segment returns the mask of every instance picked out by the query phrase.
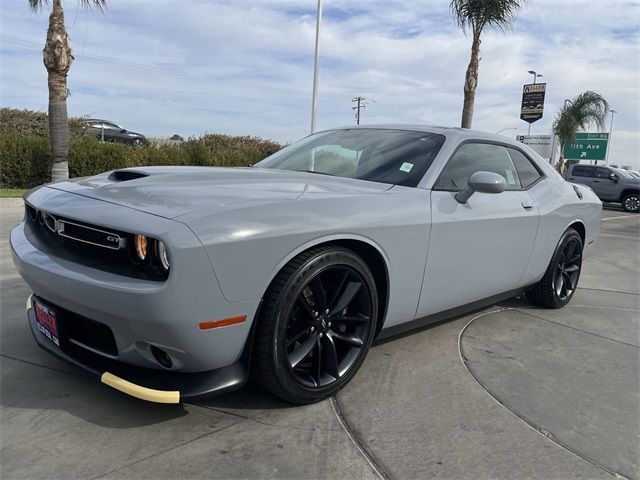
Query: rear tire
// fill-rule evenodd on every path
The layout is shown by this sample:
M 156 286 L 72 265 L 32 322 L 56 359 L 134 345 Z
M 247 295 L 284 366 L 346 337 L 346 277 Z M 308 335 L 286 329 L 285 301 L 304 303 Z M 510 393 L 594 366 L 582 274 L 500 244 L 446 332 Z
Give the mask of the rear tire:
M 577 288 L 581 270 L 583 247 L 582 239 L 576 230 L 569 227 L 562 236 L 555 250 L 544 276 L 533 288 L 526 292 L 528 298 L 532 303 L 549 308 L 560 308 L 566 305 L 571 299 Z
M 365 262 L 351 250 L 338 246 L 316 248 L 301 254 L 289 262 L 276 276 L 265 295 L 256 329 L 252 373 L 260 385 L 277 396 L 292 403 L 303 404 L 313 403 L 334 394 L 350 381 L 365 359 L 375 334 L 378 311 L 378 298 L 373 275 Z
M 630 213 L 640 213 L 640 194 L 636 193 L 632 193 L 624 196 L 621 202 L 623 210 Z

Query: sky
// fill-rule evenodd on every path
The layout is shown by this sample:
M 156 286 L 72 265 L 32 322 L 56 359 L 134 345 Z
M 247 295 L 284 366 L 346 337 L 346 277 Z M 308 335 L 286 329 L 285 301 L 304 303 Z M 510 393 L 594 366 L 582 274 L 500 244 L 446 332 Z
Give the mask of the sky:
M 310 133 L 316 0 L 110 0 L 105 11 L 82 9 L 75 0 L 62 0 L 75 59 L 69 75 L 68 113 L 108 119 L 147 136 L 196 135 L 207 133 L 260 136 L 288 144 Z M 528 124 L 519 119 L 522 84 L 531 82 L 530 69 L 542 74 L 547 87 L 544 118 L 533 124 L 532 134 L 549 134 L 554 117 L 564 101 L 588 89 L 602 94 L 616 111 L 609 162 L 640 168 L 640 1 L 592 0 L 528 0 L 509 33 L 489 29 L 482 37 L 480 69 L 473 128 L 514 136 L 527 133 Z M 402 123 L 459 126 L 462 106 L 464 75 L 470 56 L 470 41 L 452 20 L 448 0 L 324 0 L 318 95 L 318 129 L 355 124 L 352 97 L 364 96 L 367 104 L 361 118 L 361 124 Z M 27 0 L 2 0 L 0 7 L 0 106 L 45 111 L 47 107 L 47 83 L 41 53 L 45 41 L 49 7 L 36 14 L 28 8 Z

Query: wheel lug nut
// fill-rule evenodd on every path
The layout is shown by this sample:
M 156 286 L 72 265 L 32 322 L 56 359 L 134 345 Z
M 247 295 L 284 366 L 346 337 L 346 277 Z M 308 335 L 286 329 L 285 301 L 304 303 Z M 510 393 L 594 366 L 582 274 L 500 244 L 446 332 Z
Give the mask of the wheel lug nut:
M 319 336 L 321 339 L 323 337 L 323 333 L 320 333 Z
M 332 323 L 330 322 L 328 322 L 328 327 L 331 327 Z
M 315 317 L 319 317 L 319 312 L 315 311 L 314 314 Z
M 315 331 L 315 327 L 311 327 L 310 331 L 313 332 Z
M 328 309 L 326 309 L 325 313 L 328 315 L 330 312 L 330 310 Z

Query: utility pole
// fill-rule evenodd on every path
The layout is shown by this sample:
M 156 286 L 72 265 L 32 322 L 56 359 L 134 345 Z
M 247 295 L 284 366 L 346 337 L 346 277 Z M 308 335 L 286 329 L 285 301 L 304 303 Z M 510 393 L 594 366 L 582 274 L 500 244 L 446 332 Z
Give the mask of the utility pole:
M 533 75 L 533 84 L 535 85 L 537 82 L 537 78 L 542 77 L 544 76 L 542 74 L 538 74 L 536 71 L 530 70 L 529 69 L 528 73 Z M 531 131 L 532 125 L 533 124 L 529 123 L 528 130 L 528 135 L 531 135 Z
M 351 109 L 356 111 L 356 125 L 360 125 L 360 110 L 366 108 L 366 105 L 364 104 L 365 98 L 360 96 L 359 96 L 352 98 L 352 103 L 356 103 L 356 106 L 352 107 L 353 108 Z
M 619 112 L 613 109 L 610 109 L 611 117 L 609 136 L 607 144 L 607 148 L 605 160 L 605 165 L 608 165 L 608 158 L 612 140 L 612 131 L 614 116 L 614 114 L 619 113 Z
M 317 7 L 316 29 L 315 38 L 315 46 L 314 67 L 313 82 L 312 99 L 311 124 L 310 133 L 314 133 L 316 128 L 316 116 L 317 94 L 318 79 L 319 57 L 319 51 L 320 31 L 322 16 L 322 0 L 318 0 Z

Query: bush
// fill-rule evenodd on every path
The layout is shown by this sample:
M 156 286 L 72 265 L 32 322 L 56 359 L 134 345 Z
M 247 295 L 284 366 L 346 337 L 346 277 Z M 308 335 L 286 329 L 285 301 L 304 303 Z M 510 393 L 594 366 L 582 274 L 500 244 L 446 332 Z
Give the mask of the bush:
M 84 177 L 119 168 L 168 165 L 224 166 L 228 167 L 247 166 L 255 163 L 282 148 L 279 143 L 254 137 L 238 137 L 208 134 L 198 138 L 193 137 L 180 144 L 173 143 L 149 145 L 136 148 L 128 145 L 101 142 L 93 136 L 83 134 L 80 119 L 72 119 L 69 126 L 74 125 L 69 154 L 69 171 L 71 177 Z M 0 112 L 0 188 L 28 188 L 48 182 L 50 177 L 51 161 L 48 134 L 47 115 L 43 113 L 2 108 Z
M 48 138 L 34 135 L 23 135 L 16 133 L 0 133 L 0 188 L 29 188 L 44 183 L 50 177 L 50 148 Z
M 0 108 L 0 134 L 9 133 L 17 133 L 25 135 L 48 136 L 48 113 L 6 108 Z M 70 134 L 72 138 L 82 136 L 87 134 L 83 119 L 79 117 L 70 117 L 69 122 Z

